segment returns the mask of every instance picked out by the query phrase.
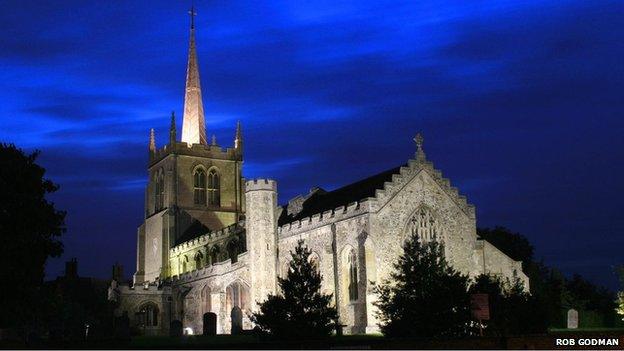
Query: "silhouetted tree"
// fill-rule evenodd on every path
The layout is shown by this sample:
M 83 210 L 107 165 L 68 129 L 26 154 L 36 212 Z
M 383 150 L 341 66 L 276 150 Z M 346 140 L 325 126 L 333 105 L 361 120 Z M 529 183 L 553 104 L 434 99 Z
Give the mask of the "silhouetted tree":
M 63 245 L 58 239 L 64 231 L 65 212 L 56 210 L 53 204 L 46 199 L 47 195 L 56 191 L 59 187 L 51 181 L 43 178 L 46 170 L 34 162 L 40 153 L 36 151 L 28 155 L 14 145 L 0 144 L 0 281 L 2 285 L 0 292 L 0 327 L 16 327 L 31 328 L 40 322 L 40 312 L 44 309 L 41 303 L 46 300 L 40 296 L 44 275 L 44 267 L 48 257 L 58 257 L 63 251 Z
M 484 322 L 486 326 L 484 335 L 500 336 L 526 334 L 546 332 L 548 326 L 545 314 L 542 310 L 538 309 L 538 301 L 526 291 L 522 282 L 518 279 L 510 281 L 487 275 L 481 275 L 475 278 L 475 282 L 470 289 L 470 293 L 484 293 L 488 295 L 490 314 L 490 319 Z
M 534 313 L 547 321 L 547 325 L 551 327 L 566 327 L 566 311 L 571 308 L 593 313 L 596 324 L 604 326 L 614 326 L 615 321 L 614 304 L 614 297 L 613 293 L 586 280 L 579 275 L 575 275 L 570 279 L 566 278 L 561 272 L 554 268 L 548 266 L 542 261 L 535 261 L 533 255 L 533 247 L 525 236 L 498 226 L 493 229 L 481 228 L 477 229 L 478 235 L 515 260 L 521 260 L 523 265 L 523 271 L 529 278 L 531 296 L 536 307 Z M 589 318 L 583 318 L 585 322 Z
M 294 339 L 300 338 L 329 336 L 334 329 L 337 322 L 337 310 L 331 306 L 332 294 L 324 294 L 320 292 L 322 279 L 319 270 L 308 260 L 311 252 L 301 239 L 293 252 L 291 252 L 292 259 L 289 265 L 288 273 L 285 278 L 278 278 L 278 283 L 281 289 L 281 294 L 269 295 L 266 301 L 260 304 L 260 311 L 253 314 L 252 319 L 260 329 L 276 337 Z
M 389 280 L 385 280 L 379 285 L 374 288 L 379 297 L 375 304 L 379 309 L 380 328 L 385 335 L 393 337 L 443 337 L 462 336 L 471 333 L 470 325 L 471 321 L 469 295 L 467 291 L 469 286 L 469 278 L 449 266 L 444 256 L 444 246 L 436 241 L 421 244 L 414 234 L 404 244 L 404 251 L 395 264 Z
M 478 236 L 490 243 L 500 250 L 512 259 L 523 262 L 523 268 L 526 268 L 528 264 L 533 262 L 534 249 L 526 237 L 518 233 L 515 233 L 504 227 L 497 226 L 492 229 L 488 228 L 478 228 L 477 231 Z
M 622 317 L 622 321 L 624 321 L 624 266 L 620 266 L 616 268 L 619 275 L 622 291 L 617 292 L 616 307 L 616 313 Z

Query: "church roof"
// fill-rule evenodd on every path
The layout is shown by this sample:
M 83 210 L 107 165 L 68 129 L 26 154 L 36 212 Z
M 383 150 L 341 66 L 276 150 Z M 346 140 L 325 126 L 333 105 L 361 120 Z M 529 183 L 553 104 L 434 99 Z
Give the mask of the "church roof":
M 279 226 L 329 210 L 342 206 L 370 197 L 374 197 L 376 189 L 383 189 L 384 183 L 391 180 L 393 174 L 398 174 L 403 165 L 385 171 L 344 186 L 329 192 L 321 191 L 315 191 L 303 201 L 301 209 L 298 213 L 288 213 L 288 205 L 284 205 L 283 210 L 278 221 Z

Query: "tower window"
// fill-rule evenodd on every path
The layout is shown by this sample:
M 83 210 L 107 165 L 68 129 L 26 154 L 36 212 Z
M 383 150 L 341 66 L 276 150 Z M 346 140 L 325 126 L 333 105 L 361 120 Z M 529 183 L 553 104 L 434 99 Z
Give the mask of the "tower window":
M 348 256 L 349 281 L 348 289 L 349 297 L 349 301 L 354 301 L 358 299 L 358 286 L 357 257 L 354 250 Z
M 220 179 L 218 174 L 216 170 L 212 169 L 208 175 L 208 204 L 212 206 L 220 206 Z
M 154 199 L 155 211 L 158 211 L 164 208 L 164 174 L 162 169 L 157 171 L 154 177 Z
M 203 169 L 197 169 L 194 173 L 194 203 L 200 205 L 206 205 L 206 175 Z

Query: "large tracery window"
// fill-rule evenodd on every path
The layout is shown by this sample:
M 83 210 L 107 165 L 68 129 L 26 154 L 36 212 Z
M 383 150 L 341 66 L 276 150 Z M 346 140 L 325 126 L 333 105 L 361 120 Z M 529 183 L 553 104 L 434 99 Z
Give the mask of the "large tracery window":
M 353 249 L 348 256 L 347 266 L 349 271 L 349 282 L 348 286 L 349 300 L 354 301 L 358 299 L 358 285 L 357 258 L 356 254 Z
M 194 173 L 193 177 L 194 181 L 194 203 L 200 205 L 206 205 L 206 175 L 204 169 L 197 169 Z
M 437 220 L 427 208 L 422 207 L 416 211 L 410 220 L 408 234 L 412 235 L 416 235 L 418 239 L 423 242 L 443 240 L 443 236 L 441 228 Z
M 234 282 L 226 288 L 226 310 L 230 312 L 232 308 L 237 307 L 244 311 L 247 310 L 249 301 L 249 288 L 244 284 L 240 282 Z
M 208 204 L 212 206 L 220 206 L 220 179 L 216 169 L 211 169 L 208 175 Z

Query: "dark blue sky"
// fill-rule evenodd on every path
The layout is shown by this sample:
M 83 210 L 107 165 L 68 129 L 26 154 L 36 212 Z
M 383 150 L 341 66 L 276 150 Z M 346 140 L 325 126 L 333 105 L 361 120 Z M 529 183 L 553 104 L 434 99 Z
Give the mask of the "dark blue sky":
M 436 1 L 400 2 L 273 1 L 267 2 L 197 1 L 197 41 L 208 134 L 215 134 L 220 145 L 231 146 L 236 120 L 242 120 L 245 142 L 245 176 L 278 179 L 281 202 L 316 185 L 330 189 L 406 162 L 415 152 L 412 138 L 417 131 L 424 132 L 426 154 L 477 208 L 478 226 L 504 225 L 527 236 L 536 248 L 538 257 L 568 273 L 579 272 L 593 281 L 615 288 L 618 284 L 612 266 L 624 263 L 624 137 L 624 3 L 620 1 Z M 166 142 L 170 110 L 181 117 L 188 38 L 187 1 L 8 1 L 0 3 L 0 140 L 12 142 L 28 150 L 42 149 L 40 161 L 48 170 L 47 176 L 62 186 L 53 199 L 58 207 L 68 211 L 64 258 L 50 261 L 48 276 L 62 274 L 64 259 L 78 256 L 81 274 L 108 277 L 113 261 L 124 263 L 127 276 L 134 272 L 136 229 L 142 218 L 149 128 L 155 127 L 158 145 Z

